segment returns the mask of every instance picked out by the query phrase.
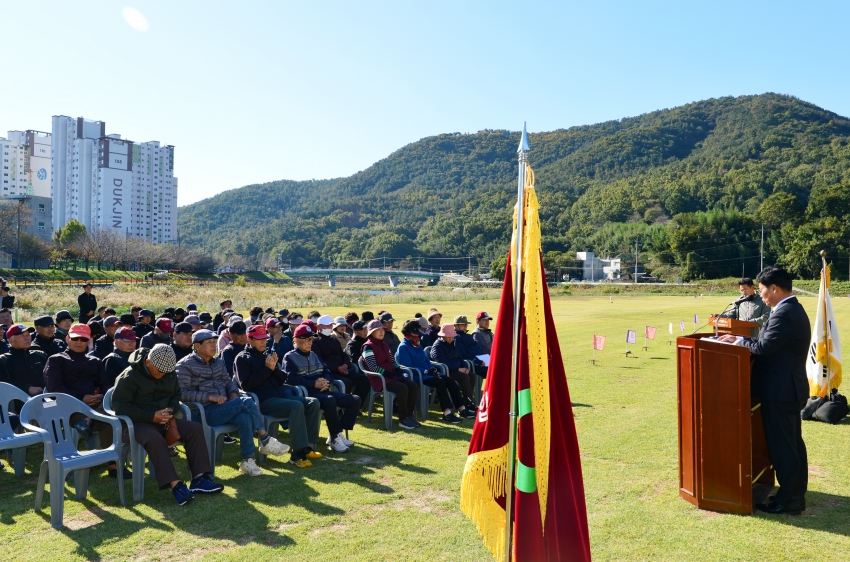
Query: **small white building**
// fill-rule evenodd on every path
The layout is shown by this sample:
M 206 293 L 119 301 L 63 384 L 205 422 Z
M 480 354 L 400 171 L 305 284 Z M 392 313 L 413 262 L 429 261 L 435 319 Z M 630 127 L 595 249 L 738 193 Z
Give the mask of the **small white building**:
M 592 252 L 577 252 L 577 259 L 583 261 L 583 280 L 588 281 L 616 280 L 621 277 L 621 258 L 599 258 Z

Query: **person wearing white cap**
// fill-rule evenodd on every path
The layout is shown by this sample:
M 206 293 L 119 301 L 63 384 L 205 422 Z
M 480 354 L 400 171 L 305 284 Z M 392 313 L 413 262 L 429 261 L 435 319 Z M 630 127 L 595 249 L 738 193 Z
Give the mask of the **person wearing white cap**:
M 326 366 L 334 378 L 343 382 L 347 391 L 360 397 L 362 405 L 368 400 L 370 384 L 367 377 L 358 371 L 351 359 L 340 346 L 337 339 L 333 335 L 332 325 L 333 321 L 332 316 L 326 315 L 320 317 L 318 321 L 319 334 L 313 339 L 312 350 Z
M 344 317 L 340 316 L 333 319 L 333 331 L 331 335 L 338 340 L 342 349 L 344 350 L 350 341 L 352 336 L 347 332 L 350 328 L 347 323 Z

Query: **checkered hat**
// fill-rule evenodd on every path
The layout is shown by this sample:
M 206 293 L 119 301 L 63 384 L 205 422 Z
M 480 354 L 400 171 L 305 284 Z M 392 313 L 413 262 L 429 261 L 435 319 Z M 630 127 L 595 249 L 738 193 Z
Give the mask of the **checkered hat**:
M 159 371 L 164 374 L 170 373 L 175 371 L 176 363 L 176 356 L 171 346 L 167 344 L 156 344 L 151 350 L 148 355 L 154 367 Z

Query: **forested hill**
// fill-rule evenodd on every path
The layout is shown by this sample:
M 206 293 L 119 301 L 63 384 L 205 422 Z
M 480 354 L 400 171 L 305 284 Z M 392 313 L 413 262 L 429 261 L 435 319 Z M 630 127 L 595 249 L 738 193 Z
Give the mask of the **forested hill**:
M 825 248 L 834 259 L 838 276 L 847 271 L 850 229 L 850 120 L 790 96 L 768 94 L 707 100 L 630 118 L 530 135 L 530 162 L 536 173 L 547 265 L 587 249 L 633 260 L 635 241 L 639 239 L 640 263 L 662 276 L 717 277 L 757 272 L 761 224 L 765 227 L 766 263 L 781 262 L 800 275 L 813 276 L 818 269 L 816 251 Z M 444 134 L 409 144 L 363 171 L 346 178 L 308 182 L 279 181 L 231 190 L 179 210 L 178 223 L 181 243 L 207 247 L 233 263 L 281 254 L 295 265 L 332 265 L 359 257 L 476 256 L 486 263 L 507 251 L 511 210 L 514 203 L 519 132 L 486 130 L 473 134 Z

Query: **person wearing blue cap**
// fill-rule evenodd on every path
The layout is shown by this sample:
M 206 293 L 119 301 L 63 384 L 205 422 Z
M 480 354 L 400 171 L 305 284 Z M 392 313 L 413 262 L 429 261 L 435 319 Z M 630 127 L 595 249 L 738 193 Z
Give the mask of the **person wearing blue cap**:
M 197 311 L 197 305 L 194 303 L 188 303 L 186 307 L 186 311 L 189 312 L 193 311 Z

